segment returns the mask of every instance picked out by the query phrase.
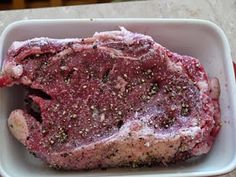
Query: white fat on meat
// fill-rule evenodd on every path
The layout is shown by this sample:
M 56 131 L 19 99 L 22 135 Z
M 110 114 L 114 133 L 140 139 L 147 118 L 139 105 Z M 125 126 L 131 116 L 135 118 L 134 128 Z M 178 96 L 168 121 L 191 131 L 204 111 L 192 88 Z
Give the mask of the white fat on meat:
M 29 132 L 26 120 L 24 114 L 23 110 L 18 109 L 13 111 L 12 111 L 9 117 L 8 122 L 8 126 L 11 132 L 17 140 L 21 142 L 23 144 L 25 144 L 25 142 L 29 134 Z

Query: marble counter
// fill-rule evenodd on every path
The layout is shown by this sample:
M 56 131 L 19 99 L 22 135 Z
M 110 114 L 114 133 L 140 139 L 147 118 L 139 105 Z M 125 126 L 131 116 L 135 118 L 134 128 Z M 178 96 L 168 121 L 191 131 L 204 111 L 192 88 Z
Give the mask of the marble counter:
M 29 19 L 35 19 L 42 18 L 40 19 L 55 18 L 100 18 L 106 18 L 129 17 L 140 18 L 138 17 L 146 18 L 150 17 L 159 18 L 195 18 L 206 19 L 211 21 L 215 23 L 223 29 L 226 34 L 230 43 L 232 53 L 232 57 L 236 62 L 236 0 L 228 0 L 224 1 L 220 0 L 197 0 L 199 1 L 191 0 L 152 0 L 148 1 L 136 1 L 131 2 L 115 3 L 92 5 L 71 6 L 54 8 L 34 9 L 21 10 L 5 11 L 0 11 L 0 34 L 6 26 L 11 23 L 18 20 Z M 236 177 L 236 169 L 235 171 L 220 177 Z

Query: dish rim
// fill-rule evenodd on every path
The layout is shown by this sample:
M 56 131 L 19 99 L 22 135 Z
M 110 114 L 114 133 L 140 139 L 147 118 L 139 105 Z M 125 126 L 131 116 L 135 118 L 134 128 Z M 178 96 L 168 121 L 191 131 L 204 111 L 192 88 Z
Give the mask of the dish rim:
M 68 24 L 72 22 L 84 23 L 91 22 L 97 22 L 108 23 L 121 22 L 123 21 L 132 23 L 133 22 L 138 22 L 142 24 L 147 24 L 151 22 L 162 24 L 184 24 L 193 25 L 199 24 L 197 25 L 205 26 L 215 31 L 223 43 L 223 47 L 222 50 L 225 55 L 225 63 L 227 70 L 225 74 L 228 80 L 228 86 L 230 89 L 232 95 L 231 99 L 232 107 L 236 107 L 236 93 L 233 92 L 233 90 L 236 90 L 236 87 L 234 74 L 232 61 L 230 48 L 229 43 L 222 29 L 211 21 L 198 19 L 183 19 L 185 18 L 178 19 L 170 18 L 172 19 L 154 18 L 114 18 L 116 19 L 110 18 L 84 18 L 82 19 L 42 19 L 24 20 L 16 21 L 8 25 L 3 31 L 0 37 L 0 66 L 2 66 L 3 60 L 2 54 L 3 52 L 4 41 L 8 33 L 12 30 L 22 25 L 29 24 L 41 24 L 39 23 L 50 24 L 63 23 Z M 234 155 L 230 163 L 227 164 L 224 168 L 212 171 L 190 172 L 176 174 L 173 176 L 208 176 L 219 175 L 231 172 L 236 168 L 236 151 L 234 151 Z M 10 177 L 10 175 L 6 172 L 2 166 L 0 160 L 0 174 L 4 177 Z M 236 122 L 233 118 L 231 123 L 232 123 L 235 129 L 236 125 Z M 170 176 L 170 174 L 159 174 L 162 176 Z M 145 174 L 148 176 L 155 176 L 155 174 Z M 235 109 L 232 109 L 234 116 L 235 114 Z M 236 135 L 235 140 L 236 142 Z

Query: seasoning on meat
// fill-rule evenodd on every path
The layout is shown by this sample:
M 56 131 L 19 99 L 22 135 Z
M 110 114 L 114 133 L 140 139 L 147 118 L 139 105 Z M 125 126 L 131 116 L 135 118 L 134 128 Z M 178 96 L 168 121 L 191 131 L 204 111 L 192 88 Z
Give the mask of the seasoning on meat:
M 199 61 L 192 57 L 179 55 L 170 51 L 154 41 L 150 36 L 131 32 L 121 27 L 121 30 L 96 33 L 91 38 L 75 39 L 60 39 L 38 38 L 20 42 L 14 42 L 8 51 L 0 77 L 0 86 L 11 86 L 15 84 L 20 84 L 26 87 L 28 91 L 25 97 L 25 108 L 12 111 L 8 120 L 10 131 L 28 150 L 55 168 L 72 169 L 76 170 L 125 166 L 137 167 L 145 165 L 150 166 L 160 164 L 167 164 L 208 153 L 220 128 L 219 83 L 216 78 L 210 79 Z

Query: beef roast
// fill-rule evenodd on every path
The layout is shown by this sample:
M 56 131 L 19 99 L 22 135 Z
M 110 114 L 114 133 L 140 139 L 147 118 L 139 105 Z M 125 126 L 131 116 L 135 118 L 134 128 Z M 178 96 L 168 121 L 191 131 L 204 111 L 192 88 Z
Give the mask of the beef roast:
M 25 97 L 25 105 L 23 109 L 14 110 L 10 115 L 8 122 L 9 128 L 13 135 L 31 152 L 53 167 L 68 169 L 90 169 L 106 167 L 150 165 L 171 163 L 208 153 L 220 128 L 219 89 L 219 83 L 216 78 L 210 79 L 199 61 L 192 57 L 179 55 L 170 51 L 154 41 L 150 36 L 131 32 L 121 27 L 121 31 L 114 31 L 95 33 L 91 38 L 77 39 L 60 39 L 36 38 L 21 42 L 14 42 L 10 48 L 4 62 L 0 79 L 0 86 L 11 86 L 15 84 L 23 85 L 28 91 Z

